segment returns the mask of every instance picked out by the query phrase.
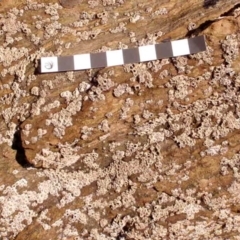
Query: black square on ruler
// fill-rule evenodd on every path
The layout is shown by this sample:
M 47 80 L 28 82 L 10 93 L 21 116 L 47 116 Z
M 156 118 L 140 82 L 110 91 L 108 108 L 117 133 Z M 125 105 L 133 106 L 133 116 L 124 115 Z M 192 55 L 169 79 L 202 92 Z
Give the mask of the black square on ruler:
M 98 53 L 92 53 L 90 54 L 91 64 L 91 68 L 95 68 L 106 67 L 107 65 L 107 61 L 106 52 L 102 52 Z
M 164 42 L 162 43 L 156 44 L 155 46 L 157 58 L 160 59 L 168 58 L 173 57 L 173 54 L 171 42 Z
M 190 52 L 191 54 L 203 51 L 207 50 L 206 49 L 205 39 L 204 36 L 197 36 L 199 37 L 189 38 L 188 40 Z
M 123 54 L 124 64 L 135 63 L 136 63 L 140 62 L 140 58 L 138 48 L 131 48 L 129 49 L 123 49 Z
M 74 60 L 73 56 L 60 56 L 62 57 L 58 57 L 58 71 L 73 71 L 74 69 Z

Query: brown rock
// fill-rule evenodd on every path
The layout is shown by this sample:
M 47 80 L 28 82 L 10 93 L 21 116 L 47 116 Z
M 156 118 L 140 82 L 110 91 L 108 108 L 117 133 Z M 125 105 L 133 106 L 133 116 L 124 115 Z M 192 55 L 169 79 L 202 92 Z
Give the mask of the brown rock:
M 82 0 L 59 0 L 59 3 L 65 8 L 73 8 L 82 3 Z
M 178 1 L 158 1 L 130 1 L 110 0 L 82 2 L 76 1 L 62 1 L 63 9 L 54 1 L 45 0 L 40 3 L 29 1 L 5 1 L 0 2 L 0 42 L 0 109 L 1 113 L 0 132 L 0 239 L 62 239 L 229 239 L 239 236 L 240 152 L 239 88 L 240 84 L 239 49 L 239 9 L 235 9 L 239 1 L 204 1 L 200 0 Z M 66 73 L 40 74 L 36 71 L 39 56 L 54 55 L 68 55 L 102 50 L 136 46 L 169 39 L 177 39 L 205 34 L 209 51 L 197 55 L 140 64 Z

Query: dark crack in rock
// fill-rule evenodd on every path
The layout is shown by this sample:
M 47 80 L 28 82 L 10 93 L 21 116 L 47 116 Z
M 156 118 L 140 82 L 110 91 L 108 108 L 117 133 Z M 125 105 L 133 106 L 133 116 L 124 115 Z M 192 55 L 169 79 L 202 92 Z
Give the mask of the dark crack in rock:
M 204 0 L 203 8 L 204 6 L 204 8 L 208 8 L 216 5 L 219 1 L 220 0 Z

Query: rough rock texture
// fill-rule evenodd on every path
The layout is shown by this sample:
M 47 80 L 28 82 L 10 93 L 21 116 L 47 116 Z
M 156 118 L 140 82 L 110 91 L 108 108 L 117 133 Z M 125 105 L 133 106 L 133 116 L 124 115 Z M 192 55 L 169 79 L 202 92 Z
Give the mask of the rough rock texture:
M 239 1 L 204 1 L 200 0 L 178 1 L 139 1 L 110 0 L 70 1 L 65 5 L 66 1 L 6 1 L 1 1 L 0 30 L 0 112 L 2 120 L 0 124 L 0 239 L 58 239 L 87 239 L 91 240 L 124 239 L 240 239 L 240 204 L 240 137 L 240 94 L 239 35 L 240 14 Z M 66 55 L 137 46 L 173 39 L 195 36 L 205 34 L 208 47 L 206 52 L 184 57 L 94 70 L 51 74 L 39 74 L 37 70 L 40 56 Z
M 77 7 L 81 2 L 82 4 L 82 0 L 60 0 L 59 2 L 61 6 L 63 6 L 65 8 L 70 8 Z

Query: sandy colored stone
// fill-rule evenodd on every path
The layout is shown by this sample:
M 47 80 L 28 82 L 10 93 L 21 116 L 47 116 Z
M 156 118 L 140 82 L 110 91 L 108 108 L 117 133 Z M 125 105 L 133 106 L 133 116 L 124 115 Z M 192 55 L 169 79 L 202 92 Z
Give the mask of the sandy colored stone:
M 59 3 L 65 8 L 72 8 L 80 4 L 81 2 L 82 4 L 82 0 L 60 0 Z

